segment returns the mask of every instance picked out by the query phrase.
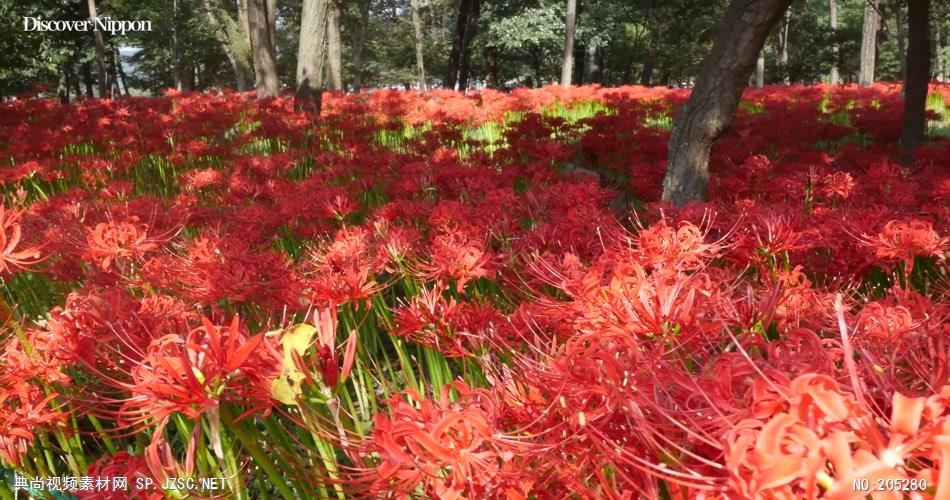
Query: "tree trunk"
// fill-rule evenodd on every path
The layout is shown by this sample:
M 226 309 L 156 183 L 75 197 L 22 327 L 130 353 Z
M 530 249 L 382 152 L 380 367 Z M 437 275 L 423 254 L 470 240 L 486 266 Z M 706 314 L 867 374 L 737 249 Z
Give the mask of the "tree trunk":
M 465 39 L 465 33 L 475 0 L 461 0 L 457 20 L 455 33 L 453 34 L 452 45 L 450 52 L 448 63 L 446 79 L 446 87 L 453 90 L 458 82 L 459 68 L 461 62 L 463 46 Z
M 107 79 L 105 60 L 105 46 L 103 36 L 101 30 L 95 29 L 94 31 L 95 49 L 97 70 L 99 93 L 99 98 L 108 98 L 111 94 Z M 97 12 L 95 0 L 89 0 L 87 2 L 90 18 L 95 24 L 97 17 Z
M 593 44 L 589 44 L 586 48 L 585 73 L 586 83 L 601 83 L 601 66 L 599 62 L 599 51 L 597 46 Z
M 269 28 L 269 41 L 271 49 L 275 55 L 275 61 L 276 59 L 277 42 L 276 31 L 277 7 L 277 0 L 266 0 L 267 23 Z
M 756 63 L 755 80 L 755 88 L 764 88 L 764 82 L 765 60 L 764 50 L 759 52 Z
M 478 29 L 480 14 L 481 0 L 473 0 L 471 11 L 467 19 L 467 25 L 464 33 L 458 79 L 459 89 L 464 91 L 467 87 L 469 78 L 471 71 L 471 49 L 472 41 L 477 33 Z
M 122 53 L 116 48 L 115 55 L 116 73 L 118 77 L 119 81 L 121 81 L 125 96 L 128 97 L 129 95 L 129 79 L 125 75 L 125 68 L 122 67 Z
M 280 86 L 277 71 L 276 54 L 271 43 L 271 31 L 275 28 L 269 22 L 267 0 L 248 0 L 248 19 L 250 28 L 251 50 L 255 73 L 255 78 L 258 97 L 263 98 L 274 97 L 278 95 Z
M 837 31 L 838 27 L 837 10 L 837 0 L 829 0 L 829 4 L 830 26 L 834 37 L 835 37 L 832 48 L 833 58 L 829 81 L 831 85 L 837 85 L 840 81 L 838 66 L 839 48 L 837 41 Z
M 299 110 L 306 110 L 319 113 L 321 104 L 324 63 L 327 46 L 327 28 L 328 0 L 303 0 L 297 62 L 295 98 L 295 107 Z
M 244 0 L 239 1 L 239 18 L 237 22 L 224 11 L 213 7 L 210 0 L 202 0 L 202 6 L 207 22 L 214 32 L 214 36 L 229 62 L 235 77 L 237 91 L 245 91 L 249 89 L 253 74 L 252 64 L 249 57 L 250 51 L 248 40 L 249 35 L 246 28 L 246 4 Z M 224 19 L 219 21 L 218 14 Z
M 334 91 L 343 90 L 342 71 L 342 53 L 340 23 L 340 5 L 339 0 L 329 0 L 327 14 L 327 47 L 328 69 L 328 88 Z
M 858 83 L 862 86 L 870 86 L 874 83 L 877 36 L 878 31 L 880 27 L 880 16 L 878 11 L 881 0 L 866 0 L 864 8 L 864 17 L 862 29 L 862 37 L 860 53 L 860 65 L 858 79 Z
M 644 62 L 640 78 L 640 84 L 644 86 L 651 86 L 656 63 L 656 59 L 661 41 L 663 29 L 663 24 L 656 22 Z
M 67 77 L 70 83 L 73 94 L 77 102 L 83 98 L 81 89 L 80 84 L 80 79 L 74 69 L 72 62 L 67 69 Z
M 907 77 L 907 36 L 905 28 L 905 19 L 902 7 L 903 1 L 897 1 L 892 3 L 896 28 L 895 32 L 897 39 L 898 57 L 900 65 L 901 80 L 905 81 Z
M 562 67 L 560 83 L 562 87 L 570 87 L 571 81 L 573 70 L 573 65 L 574 39 L 576 23 L 577 0 L 567 0 L 565 23 L 565 40 L 562 58 Z
M 60 72 L 57 88 L 57 96 L 61 104 L 65 104 L 69 103 L 69 95 L 70 89 L 68 71 L 68 64 L 63 66 Z
M 484 56 L 486 67 L 487 86 L 490 88 L 496 88 L 500 86 L 498 70 L 498 61 L 497 48 L 492 46 L 486 46 L 484 49 Z
M 88 63 L 84 63 L 81 65 L 82 69 L 82 77 L 85 90 L 87 98 L 94 98 L 95 94 L 93 88 L 93 80 L 90 67 Z
M 411 0 L 412 19 L 415 37 L 414 40 L 416 61 L 416 65 L 419 81 L 419 89 L 423 91 L 427 90 L 424 63 L 424 55 L 422 21 L 420 14 L 419 0 Z
M 926 118 L 925 109 L 930 77 L 929 4 L 929 0 L 908 0 L 909 42 L 907 64 L 907 76 L 904 87 L 905 103 L 901 141 L 901 147 L 905 162 L 910 162 L 916 149 L 923 141 L 926 128 Z
M 741 95 L 769 33 L 793 0 L 733 0 L 728 7 L 710 52 L 703 61 L 696 84 L 683 108 L 677 113 L 669 145 L 668 167 L 664 183 L 663 198 L 678 205 L 705 199 L 708 186 L 708 161 L 713 144 L 732 125 Z
M 788 72 L 788 38 L 790 26 L 790 10 L 786 10 L 778 37 L 777 63 L 782 81 L 786 85 L 790 84 L 790 76 Z
M 359 12 L 360 20 L 359 24 L 354 31 L 354 36 L 352 54 L 354 69 L 354 73 L 353 86 L 355 90 L 360 90 L 363 85 L 363 58 L 369 21 L 370 0 L 360 0 L 359 5 Z

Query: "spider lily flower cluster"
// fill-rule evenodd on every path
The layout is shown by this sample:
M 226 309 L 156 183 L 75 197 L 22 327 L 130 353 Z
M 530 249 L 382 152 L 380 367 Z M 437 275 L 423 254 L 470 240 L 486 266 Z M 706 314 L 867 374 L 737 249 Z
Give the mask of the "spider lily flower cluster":
M 688 97 L 679 89 L 578 87 L 476 93 L 387 91 L 327 95 L 321 117 L 295 112 L 290 99 L 261 100 L 229 92 L 60 104 L 37 98 L 0 104 L 0 280 L 0 468 L 27 476 L 123 476 L 158 485 L 183 478 L 224 477 L 222 495 L 235 498 L 421 497 L 446 498 L 865 498 L 854 484 L 912 484 L 913 490 L 874 493 L 875 498 L 947 498 L 950 494 L 950 308 L 946 258 L 950 247 L 950 141 L 936 134 L 910 165 L 895 162 L 901 103 L 898 87 L 879 85 L 869 89 L 813 86 L 747 90 L 736 124 L 711 154 L 710 202 L 679 208 L 659 202 L 671 115 Z M 202 494 L 202 491 L 114 491 L 109 498 Z M 950 88 L 936 85 L 930 92 L 950 98 Z

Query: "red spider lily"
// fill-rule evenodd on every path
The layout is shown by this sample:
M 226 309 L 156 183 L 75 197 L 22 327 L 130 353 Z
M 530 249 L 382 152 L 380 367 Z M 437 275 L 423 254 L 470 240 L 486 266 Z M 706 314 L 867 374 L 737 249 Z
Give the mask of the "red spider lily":
M 148 224 L 140 223 L 137 217 L 133 216 L 126 221 L 101 223 L 86 232 L 86 240 L 82 253 L 82 257 L 96 263 L 104 272 L 114 268 L 114 264 L 125 259 L 140 259 L 160 246 L 162 239 L 154 237 L 150 238 L 148 234 Z
M 863 235 L 862 240 L 864 244 L 874 249 L 877 257 L 886 261 L 893 259 L 904 262 L 906 275 L 910 276 L 913 270 L 914 258 L 918 256 L 944 258 L 944 254 L 950 249 L 950 238 L 940 237 L 934 229 L 931 223 L 921 220 L 911 220 L 906 222 L 896 221 L 887 222 L 881 232 L 874 236 Z
M 4 205 L 0 204 L 0 248 L 2 252 L 0 256 L 0 274 L 10 273 L 15 269 L 23 269 L 40 261 L 40 252 L 39 247 L 33 247 L 16 249 L 20 243 L 22 234 L 21 219 L 24 211 L 7 209 Z
M 453 499 L 494 494 L 524 496 L 530 486 L 512 475 L 516 453 L 521 451 L 515 441 L 504 437 L 494 426 L 492 411 L 478 395 L 461 381 L 443 387 L 440 400 L 425 399 L 411 389 L 395 395 L 389 400 L 389 415 L 377 414 L 374 420 L 375 427 L 372 436 L 365 444 L 365 453 L 378 456 L 379 464 L 364 473 L 370 493 L 374 495 L 410 495 L 421 489 L 426 495 Z M 449 402 L 449 392 L 452 388 L 460 393 L 461 399 L 456 403 Z
M 173 413 L 180 413 L 193 420 L 207 413 L 216 426 L 219 405 L 230 402 L 241 403 L 255 409 L 270 407 L 270 391 L 269 384 L 275 364 L 267 350 L 259 349 L 264 338 L 261 334 L 249 338 L 242 328 L 236 315 L 228 326 L 217 326 L 206 318 L 202 320 L 202 326 L 192 330 L 185 335 L 169 334 L 155 339 L 149 344 L 141 362 L 130 368 L 127 381 L 109 377 L 107 381 L 117 389 L 128 392 L 129 396 L 119 399 L 102 398 L 104 403 L 121 405 L 116 411 L 105 411 L 105 415 L 116 418 L 122 428 L 139 428 L 150 423 L 165 423 Z
M 486 338 L 492 340 L 495 325 L 501 325 L 502 316 L 488 304 L 481 302 L 459 302 L 452 298 L 444 298 L 444 288 L 437 285 L 430 290 L 423 288 L 420 294 L 409 300 L 407 304 L 396 309 L 394 313 L 396 327 L 393 333 L 411 340 L 421 345 L 437 350 L 448 357 L 462 357 L 472 355 L 476 347 L 484 347 Z
M 495 263 L 496 257 L 491 254 L 480 241 L 472 239 L 460 232 L 448 232 L 435 237 L 431 243 L 430 263 L 423 265 L 421 275 L 436 279 L 441 284 L 446 285 L 454 281 L 455 287 L 458 293 L 464 293 L 464 287 L 468 282 L 478 278 L 493 278 L 495 274 Z

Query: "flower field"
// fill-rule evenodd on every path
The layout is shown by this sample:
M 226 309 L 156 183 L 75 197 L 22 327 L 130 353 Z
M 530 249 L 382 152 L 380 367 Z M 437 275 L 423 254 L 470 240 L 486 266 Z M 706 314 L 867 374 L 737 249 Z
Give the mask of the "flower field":
M 35 496 L 83 498 L 813 498 L 875 498 L 950 498 L 950 279 L 945 258 L 950 250 L 950 86 L 931 87 L 931 140 L 911 163 L 897 161 L 902 108 L 899 85 L 871 87 L 789 86 L 746 90 L 735 125 L 712 152 L 710 202 L 678 208 L 660 202 L 671 119 L 688 90 L 579 87 L 474 93 L 385 91 L 326 95 L 320 120 L 293 111 L 292 99 L 258 101 L 250 94 L 181 94 L 62 105 L 42 98 L 0 103 L 0 279 L 0 499 L 13 498 L 13 477 L 128 477 L 129 490 L 32 491 Z M 225 478 L 217 490 L 161 488 L 167 478 Z M 151 478 L 151 488 L 133 489 L 134 478 Z

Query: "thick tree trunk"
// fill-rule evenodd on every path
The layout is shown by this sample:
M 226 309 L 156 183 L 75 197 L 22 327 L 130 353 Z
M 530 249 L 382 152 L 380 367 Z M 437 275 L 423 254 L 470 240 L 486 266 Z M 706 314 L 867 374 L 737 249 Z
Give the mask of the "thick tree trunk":
M 862 37 L 860 53 L 860 65 L 858 79 L 858 83 L 862 86 L 871 86 L 874 82 L 877 39 L 877 34 L 880 27 L 880 16 L 878 11 L 881 0 L 866 0 L 864 8 L 864 17 L 862 29 Z
M 452 45 L 449 56 L 446 79 L 445 84 L 447 88 L 454 89 L 458 83 L 459 69 L 462 57 L 463 44 L 465 40 L 465 33 L 469 23 L 469 18 L 473 10 L 475 0 L 461 0 L 456 25 L 455 33 L 453 34 Z
M 570 87 L 573 72 L 574 46 L 574 39 L 576 23 L 577 0 L 567 0 L 565 23 L 565 40 L 562 58 L 560 85 L 564 87 Z
M 755 88 L 763 88 L 764 86 L 765 57 L 764 50 L 759 52 L 756 63 L 755 78 Z
M 354 69 L 354 73 L 353 86 L 355 90 L 361 89 L 363 85 L 363 58 L 366 41 L 369 18 L 370 0 L 360 0 L 359 5 L 359 12 L 360 20 L 359 24 L 354 31 L 354 36 L 352 54 Z
M 254 65 L 257 94 L 259 98 L 275 97 L 279 94 L 280 86 L 277 71 L 276 53 L 271 43 L 271 32 L 274 28 L 268 15 L 267 0 L 248 0 L 248 19 L 250 28 L 251 50 Z
M 832 85 L 837 85 L 840 81 L 838 66 L 839 48 L 837 41 L 838 18 L 837 17 L 837 0 L 829 0 L 829 4 L 830 26 L 835 40 L 832 47 L 833 59 L 830 75 L 829 82 Z
M 463 39 L 458 81 L 459 89 L 464 91 L 467 87 L 471 71 L 471 49 L 472 41 L 477 33 L 479 24 L 481 5 L 481 0 L 473 0 L 471 11 L 468 17 Z
M 329 0 L 327 14 L 327 47 L 328 69 L 328 88 L 335 91 L 343 89 L 342 72 L 342 49 L 340 25 L 340 5 L 339 0 Z
M 733 0 L 728 7 L 710 52 L 704 60 L 696 84 L 683 108 L 677 113 L 669 145 L 668 169 L 664 181 L 663 199 L 679 205 L 705 199 L 708 186 L 708 161 L 713 144 L 732 125 L 741 95 L 769 33 L 792 2 L 792 0 Z
M 419 0 L 411 0 L 412 19 L 414 31 L 414 39 L 416 62 L 416 66 L 419 82 L 419 89 L 423 91 L 427 90 L 424 63 L 424 44 L 422 25 L 422 20 L 420 14 Z
M 107 80 L 105 58 L 105 46 L 103 36 L 101 30 L 95 29 L 94 31 L 95 49 L 97 70 L 99 93 L 99 98 L 106 98 L 111 97 L 110 87 Z M 97 16 L 97 12 L 95 0 L 88 0 L 87 4 L 90 18 L 95 23 Z
M 244 0 L 239 1 L 239 17 L 237 21 L 233 19 L 224 11 L 213 5 L 211 0 L 202 0 L 202 9 L 209 25 L 213 30 L 215 38 L 226 57 L 234 74 L 237 91 L 245 91 L 249 89 L 253 75 L 252 63 L 250 57 L 249 35 L 246 26 L 246 4 Z M 223 19 L 219 20 L 219 14 Z
M 907 76 L 904 87 L 905 103 L 901 141 L 901 148 L 905 161 L 910 162 L 917 147 L 923 142 L 926 128 L 926 119 L 925 110 L 930 74 L 929 6 L 929 0 L 908 0 L 909 44 L 907 62 Z
M 303 0 L 297 62 L 295 98 L 295 107 L 300 110 L 306 110 L 319 113 L 321 105 L 324 63 L 326 57 L 327 41 L 327 28 L 328 0 Z

